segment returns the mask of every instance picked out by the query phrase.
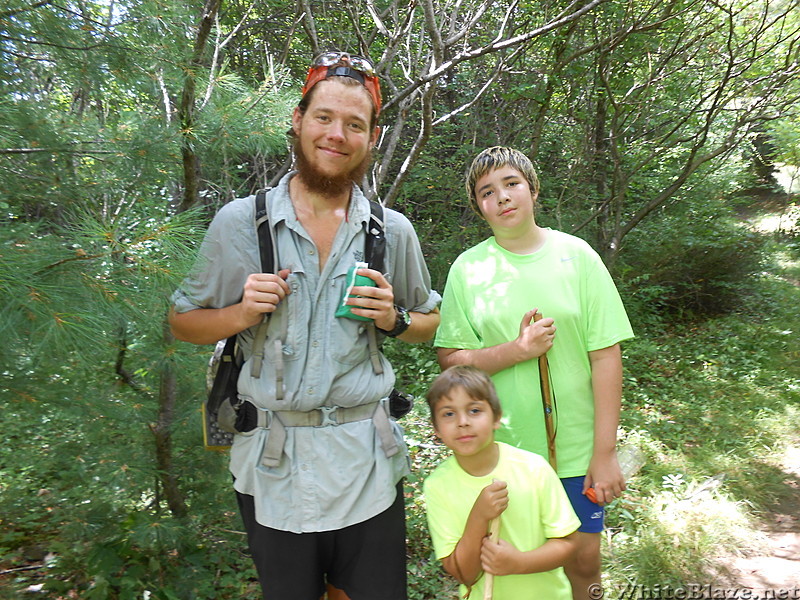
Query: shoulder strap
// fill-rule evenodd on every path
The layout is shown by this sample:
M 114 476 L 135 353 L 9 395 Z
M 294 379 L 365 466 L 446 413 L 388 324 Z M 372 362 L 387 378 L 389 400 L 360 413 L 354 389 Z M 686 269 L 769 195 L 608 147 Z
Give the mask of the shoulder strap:
M 266 204 L 266 189 L 260 189 L 256 195 L 255 221 L 258 238 L 262 272 L 270 273 L 274 272 L 274 258 L 273 243 Z
M 384 265 L 386 242 L 384 227 L 384 212 L 383 207 L 380 203 L 370 200 L 370 218 L 366 225 L 365 260 L 371 269 L 384 273 Z M 374 373 L 379 374 L 383 373 L 376 333 L 374 323 L 370 323 L 367 327 L 369 353 Z
M 386 241 L 384 227 L 384 213 L 383 206 L 375 201 L 370 201 L 370 218 L 366 225 L 365 259 L 371 268 L 383 272 L 384 268 Z M 266 190 L 258 190 L 256 195 L 255 220 L 259 244 L 262 272 L 274 273 L 274 260 L 275 254 L 274 241 L 271 232 L 266 202 Z M 253 346 L 255 350 L 251 373 L 256 377 L 260 375 L 264 343 L 266 336 L 266 323 L 270 317 L 268 313 L 257 329 Z M 371 359 L 374 371 L 379 374 L 383 371 L 379 358 L 375 331 L 374 326 L 369 328 L 368 335 Z M 282 389 L 282 381 L 279 380 L 277 390 Z M 282 380 L 282 369 L 279 369 L 278 375 Z
M 274 241 L 270 227 L 266 201 L 267 189 L 261 189 L 256 193 L 255 206 L 255 224 L 257 233 L 262 272 L 273 273 L 275 265 L 275 254 Z M 264 349 L 267 333 L 267 324 L 271 315 L 267 312 L 258 327 L 254 336 L 253 347 L 253 359 L 251 365 L 251 375 L 256 378 L 260 376 L 264 355 Z M 282 381 L 279 381 L 278 390 L 282 391 Z M 282 368 L 278 369 L 279 376 L 282 380 Z
M 384 213 L 383 206 L 376 201 L 370 200 L 370 218 L 366 226 L 365 261 L 369 264 L 370 268 L 383 272 L 384 268 L 384 263 L 386 243 L 384 228 Z

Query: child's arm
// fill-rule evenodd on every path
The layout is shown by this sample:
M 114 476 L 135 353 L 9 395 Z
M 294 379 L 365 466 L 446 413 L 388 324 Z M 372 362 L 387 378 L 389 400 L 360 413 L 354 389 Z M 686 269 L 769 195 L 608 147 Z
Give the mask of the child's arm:
M 491 375 L 510 367 L 518 363 L 537 358 L 548 351 L 552 346 L 556 328 L 552 318 L 544 318 L 534 322 L 533 317 L 539 309 L 534 309 L 525 313 L 520 324 L 518 337 L 505 343 L 485 348 L 475 349 L 438 348 L 437 353 L 439 364 L 443 370 L 451 366 L 462 364 L 470 365 L 483 370 Z
M 620 345 L 615 345 L 589 353 L 591 368 L 595 413 L 593 454 L 584 484 L 584 492 L 593 485 L 599 504 L 606 504 L 617 498 L 626 487 L 616 456 L 616 435 L 621 407 L 622 385 L 622 363 Z
M 549 571 L 565 565 L 577 550 L 577 542 L 575 532 L 562 538 L 551 538 L 546 540 L 544 544 L 537 548 L 524 552 L 520 551 L 507 541 L 502 539 L 495 543 L 486 538 L 483 542 L 481 552 L 481 562 L 483 570 L 498 576 L 513 574 L 529 574 Z
M 450 555 L 442 559 L 443 568 L 461 583 L 470 587 L 478 579 L 482 571 L 481 562 L 481 549 L 483 541 L 487 534 L 491 520 L 498 517 L 508 507 L 508 491 L 506 482 L 496 480 L 484 488 L 474 503 L 467 520 L 463 534 Z

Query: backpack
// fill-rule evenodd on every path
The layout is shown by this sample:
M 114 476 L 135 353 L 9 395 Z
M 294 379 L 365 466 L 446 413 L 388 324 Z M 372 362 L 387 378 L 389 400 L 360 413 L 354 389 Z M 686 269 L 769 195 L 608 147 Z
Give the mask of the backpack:
M 242 351 L 238 347 L 238 334 L 218 342 L 210 360 L 206 376 L 208 394 L 203 406 L 203 424 L 204 444 L 206 449 L 223 450 L 231 446 L 236 429 L 238 398 L 237 382 L 243 361 Z M 370 201 L 370 218 L 366 225 L 365 260 L 370 268 L 383 272 L 386 242 L 384 233 L 383 208 L 378 202 Z M 275 249 L 266 206 L 266 190 L 259 190 L 256 195 L 255 218 L 262 272 L 273 273 Z M 413 398 L 394 389 L 390 396 L 391 415 L 396 418 L 403 416 L 413 407 Z M 268 313 L 260 327 L 265 327 L 269 317 Z M 372 328 L 369 335 L 375 336 Z M 372 346 L 374 337 L 369 340 Z

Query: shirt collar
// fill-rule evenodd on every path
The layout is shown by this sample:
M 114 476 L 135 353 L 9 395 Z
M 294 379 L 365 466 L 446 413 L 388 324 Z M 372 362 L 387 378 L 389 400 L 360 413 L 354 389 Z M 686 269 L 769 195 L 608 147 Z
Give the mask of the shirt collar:
M 289 193 L 289 182 L 292 177 L 297 174 L 297 171 L 289 171 L 279 182 L 276 189 L 282 201 L 274 203 L 270 208 L 270 218 L 273 225 L 283 221 L 296 224 L 297 220 Z M 352 228 L 357 230 L 363 228 L 370 218 L 370 209 L 369 202 L 359 187 L 354 183 L 347 215 L 347 224 Z

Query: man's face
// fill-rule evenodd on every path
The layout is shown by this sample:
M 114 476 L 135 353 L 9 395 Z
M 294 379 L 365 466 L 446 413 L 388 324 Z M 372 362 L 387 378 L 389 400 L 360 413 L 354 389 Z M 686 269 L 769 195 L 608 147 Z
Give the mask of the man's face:
M 293 114 L 293 128 L 296 135 L 295 150 L 299 174 L 304 184 L 312 189 L 325 194 L 337 194 L 349 189 L 353 182 L 359 184 L 371 160 L 371 150 L 377 140 L 378 128 L 370 129 L 370 122 L 373 110 L 369 94 L 363 86 L 349 86 L 332 79 L 319 82 L 314 88 L 311 100 L 304 113 L 296 108 Z

